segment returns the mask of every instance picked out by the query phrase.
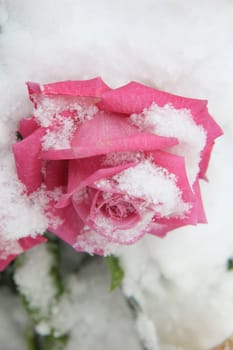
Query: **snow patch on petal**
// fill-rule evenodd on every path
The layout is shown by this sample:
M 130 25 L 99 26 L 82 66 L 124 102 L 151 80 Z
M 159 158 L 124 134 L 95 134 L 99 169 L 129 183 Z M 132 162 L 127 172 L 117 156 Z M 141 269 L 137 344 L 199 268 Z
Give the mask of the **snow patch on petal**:
M 82 98 L 67 96 L 60 96 L 56 97 L 52 96 L 48 97 L 38 97 L 39 101 L 36 101 L 33 114 L 40 125 L 46 129 L 46 133 L 42 140 L 42 146 L 43 150 L 54 149 L 66 149 L 71 147 L 71 141 L 78 126 L 86 120 L 90 120 L 98 112 L 98 108 L 94 104 L 92 100 L 87 98 Z
M 131 117 L 132 122 L 144 131 L 148 131 L 160 136 L 175 137 L 179 140 L 179 144 L 166 149 L 170 152 L 177 155 L 184 156 L 185 160 L 187 173 L 190 183 L 193 184 L 200 170 L 199 165 L 201 158 L 201 152 L 204 148 L 206 144 L 206 133 L 203 127 L 195 123 L 192 115 L 190 109 L 175 109 L 170 103 L 162 107 L 159 106 L 155 103 L 153 103 L 149 108 L 144 110 L 141 114 L 132 114 Z
M 163 217 L 182 217 L 187 213 L 190 208 L 190 204 L 183 202 L 181 191 L 176 183 L 177 181 L 175 174 L 170 173 L 164 168 L 154 165 L 150 160 L 146 159 L 135 166 L 125 170 L 113 177 L 113 178 L 117 183 L 117 187 L 132 198 L 136 198 L 143 199 L 148 206 L 152 205 L 156 213 Z

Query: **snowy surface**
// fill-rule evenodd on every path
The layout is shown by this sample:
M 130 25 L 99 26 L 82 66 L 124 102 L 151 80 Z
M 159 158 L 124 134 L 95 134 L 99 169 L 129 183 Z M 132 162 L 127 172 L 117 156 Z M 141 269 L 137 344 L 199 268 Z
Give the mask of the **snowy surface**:
M 63 0 L 19 1 L 0 1 L 0 92 L 1 96 L 0 135 L 0 159 L 8 158 L 12 141 L 15 137 L 18 119 L 31 112 L 24 81 L 38 81 L 47 82 L 71 79 L 85 79 L 100 75 L 110 86 L 117 86 L 134 80 L 185 96 L 209 99 L 209 111 L 221 125 L 225 133 L 225 137 L 217 141 L 208 173 L 209 183 L 202 183 L 202 191 L 209 224 L 193 228 L 180 229 L 161 240 L 150 236 L 135 246 L 122 251 L 122 261 L 126 270 L 125 292 L 134 294 L 152 322 L 162 343 L 178 344 L 182 349 L 189 350 L 207 349 L 221 341 L 233 332 L 233 274 L 226 270 L 227 259 L 233 255 L 233 235 L 231 222 L 233 189 L 232 142 L 233 131 L 232 114 L 233 32 L 233 2 L 229 0 L 173 0 L 137 0 L 99 1 Z M 14 184 L 14 176 L 3 175 L 4 163 L 1 161 L 1 190 L 7 181 L 10 190 Z M 15 203 L 20 202 L 20 190 L 15 196 Z M 32 223 L 37 218 L 37 214 L 31 214 Z M 24 227 L 26 236 L 28 227 Z
M 27 330 L 27 318 L 24 310 L 20 302 L 17 297 L 11 295 L 8 289 L 2 289 L 1 287 L 0 294 L 0 310 L 1 308 L 0 317 L 0 345 L 2 349 L 7 350 L 24 350 L 26 346 L 24 335 Z
M 67 331 L 71 334 L 67 350 L 81 349 L 79 350 L 93 349 L 97 350 L 108 349 L 114 350 L 123 349 L 127 349 L 142 350 L 136 331 L 136 326 L 132 315 L 120 290 L 110 292 L 109 289 L 110 284 L 108 272 L 106 265 L 102 259 L 92 259 L 93 261 L 80 271 L 78 275 L 70 276 L 66 281 L 66 286 L 71 294 L 64 296 L 54 313 L 54 317 L 53 326 L 58 334 L 62 334 Z

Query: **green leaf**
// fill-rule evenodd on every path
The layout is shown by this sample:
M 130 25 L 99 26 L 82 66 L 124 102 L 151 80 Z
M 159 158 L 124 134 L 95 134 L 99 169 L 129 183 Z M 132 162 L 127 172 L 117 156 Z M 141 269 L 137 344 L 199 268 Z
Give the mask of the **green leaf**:
M 124 277 L 124 272 L 122 268 L 119 263 L 119 259 L 117 257 L 113 256 L 108 256 L 107 258 L 106 256 L 106 261 L 109 268 L 110 273 L 111 277 L 111 285 L 110 290 L 112 291 L 118 287 L 121 283 Z
M 43 349 L 46 350 L 65 350 L 67 343 L 69 339 L 70 338 L 66 335 L 59 337 L 55 337 L 52 335 L 47 336 L 43 337 Z
M 231 270 L 229 271 L 233 270 L 233 259 L 231 258 L 229 258 L 227 262 L 227 270 Z

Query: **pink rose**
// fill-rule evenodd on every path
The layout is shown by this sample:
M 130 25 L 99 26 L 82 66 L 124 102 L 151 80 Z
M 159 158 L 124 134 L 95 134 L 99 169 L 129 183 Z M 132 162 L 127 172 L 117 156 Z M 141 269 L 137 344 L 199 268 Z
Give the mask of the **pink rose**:
M 206 222 L 199 189 L 199 179 L 204 178 L 215 138 L 221 135 L 222 131 L 209 114 L 206 101 L 181 97 L 164 92 L 133 82 L 116 89 L 109 88 L 100 78 L 84 81 L 68 81 L 42 85 L 35 83 L 28 83 L 29 96 L 34 106 L 33 116 L 22 120 L 18 129 L 24 139 L 13 145 L 18 177 L 26 186 L 28 195 L 40 188 L 49 195 L 49 203 L 44 210 L 49 222 L 49 230 L 78 250 L 103 255 L 111 254 L 118 246 L 132 244 L 148 233 L 162 237 L 169 231 L 181 226 Z

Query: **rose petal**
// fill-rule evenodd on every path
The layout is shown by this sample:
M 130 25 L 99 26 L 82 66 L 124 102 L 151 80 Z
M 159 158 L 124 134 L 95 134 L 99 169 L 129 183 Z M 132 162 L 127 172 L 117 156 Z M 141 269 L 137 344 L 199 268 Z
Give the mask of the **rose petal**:
M 40 235 L 39 235 L 34 238 L 32 237 L 25 237 L 18 240 L 18 242 L 24 251 L 26 251 L 35 246 L 42 243 L 46 242 L 47 240 L 46 238 Z M 8 255 L 5 259 L 1 259 L 1 250 L 0 252 L 0 271 L 3 271 L 7 266 L 12 261 L 19 255 L 16 254 L 12 254 Z
M 181 191 L 183 200 L 188 203 L 194 203 L 195 201 L 195 197 L 193 192 L 191 188 L 187 177 L 185 165 L 185 161 L 183 157 L 172 154 L 162 151 L 156 151 L 152 153 L 154 164 L 168 170 L 168 172 L 176 175 L 177 180 L 177 184 Z
M 98 103 L 99 108 L 105 110 L 118 113 L 130 114 L 137 113 L 141 113 L 144 109 L 150 107 L 153 101 L 160 106 L 170 103 L 177 109 L 186 108 L 202 109 L 206 105 L 206 101 L 202 100 L 187 98 L 165 92 L 152 88 L 146 86 L 142 84 L 136 82 L 132 82 L 128 84 L 119 88 L 107 91 L 102 94 L 102 100 Z
M 73 193 L 79 191 L 85 187 L 91 185 L 98 180 L 112 176 L 125 169 L 133 165 L 133 163 L 123 164 L 118 166 L 112 167 L 104 168 L 102 164 L 103 157 L 93 157 L 91 158 L 87 158 L 78 160 L 74 160 L 69 162 L 69 168 L 68 183 L 67 192 L 59 201 L 56 206 L 57 208 L 61 208 L 69 204 L 69 200 Z
M 101 97 L 103 93 L 103 92 L 111 90 L 103 81 L 101 78 L 98 77 L 93 79 L 88 80 L 74 81 L 67 81 L 59 82 L 48 84 L 43 85 L 43 94 L 48 95 L 63 95 L 76 96 L 89 97 L 87 96 L 94 97 Z
M 50 149 L 46 151 L 41 151 L 40 156 L 41 159 L 48 160 L 64 160 L 75 159 L 77 158 L 75 154 L 73 149 L 60 149 L 58 150 Z
M 27 118 L 21 119 L 19 125 L 19 129 L 18 129 L 20 134 L 21 134 L 23 138 L 25 138 L 32 134 L 35 130 L 39 128 L 39 126 L 34 117 L 30 117 L 32 118 Z
M 41 171 L 42 165 L 42 161 L 39 157 L 41 150 L 41 139 L 45 133 L 43 129 L 39 128 L 28 137 L 21 141 L 13 144 L 13 151 L 15 159 L 18 176 L 21 181 L 26 187 L 29 193 L 33 192 L 41 185 L 42 181 L 42 175 Z
M 201 160 L 199 165 L 200 169 L 200 173 L 199 176 L 204 179 L 205 179 L 205 174 L 207 170 L 210 158 L 211 153 L 214 143 L 215 139 L 223 134 L 222 130 L 209 114 L 207 108 L 204 108 L 203 110 L 198 113 L 194 114 L 194 118 L 197 123 L 202 125 L 207 134 L 207 138 L 205 147 L 201 155 Z
M 4 270 L 10 263 L 12 261 L 16 258 L 17 255 L 9 255 L 6 259 L 2 259 L 0 258 L 0 272 Z M 1 250 L 0 252 L 0 256 L 1 256 Z
M 59 216 L 63 223 L 56 228 L 52 227 L 49 227 L 49 231 L 50 231 L 70 245 L 72 245 L 76 242 L 77 236 L 83 227 L 84 225 L 83 221 L 79 218 L 72 204 L 65 208 L 59 209 L 52 208 L 52 215 L 54 215 Z
M 47 240 L 48 239 L 41 235 L 37 235 L 36 237 L 32 237 L 30 236 L 19 239 L 19 242 L 24 251 L 26 251 L 31 248 L 32 248 L 37 245 L 43 243 L 47 241 Z
M 201 196 L 199 181 L 198 180 L 194 183 L 193 188 L 195 195 L 195 206 L 197 221 L 197 223 L 207 223 L 207 219 L 205 213 L 203 204 Z
M 152 134 L 140 132 L 138 128 L 130 124 L 129 119 L 112 113 L 97 113 L 94 118 L 80 125 L 75 134 L 72 141 L 72 147 L 77 158 L 89 157 L 102 154 L 106 154 L 111 152 L 126 151 L 146 151 L 164 148 L 172 146 L 178 143 L 178 142 L 175 138 L 158 136 Z
M 46 186 L 47 190 L 53 190 L 54 188 L 62 186 L 63 187 L 67 185 L 68 169 L 68 161 L 64 160 L 65 161 L 58 161 L 54 160 L 56 161 L 47 161 L 44 167 L 44 182 Z

